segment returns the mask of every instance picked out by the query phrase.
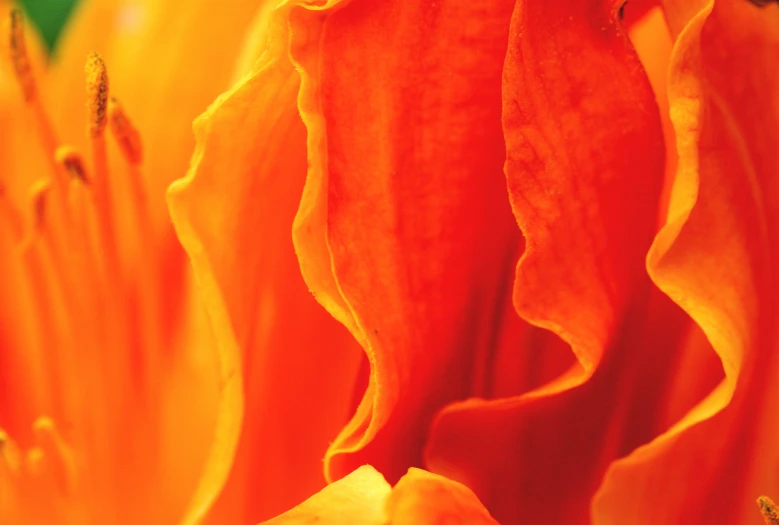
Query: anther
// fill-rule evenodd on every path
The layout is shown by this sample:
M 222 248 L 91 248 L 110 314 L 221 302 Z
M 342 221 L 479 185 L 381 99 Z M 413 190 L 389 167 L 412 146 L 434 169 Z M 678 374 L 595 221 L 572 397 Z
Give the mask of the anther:
M 43 450 L 39 447 L 33 447 L 26 452 L 25 459 L 25 467 L 28 473 L 35 477 L 39 477 L 43 476 L 46 470 L 46 459 Z
M 107 72 L 104 61 L 97 53 L 93 53 L 88 56 L 85 68 L 87 93 L 88 127 L 90 136 L 94 138 L 102 135 L 106 126 L 109 84 Z
M 92 196 L 97 217 L 101 247 L 97 251 L 103 251 L 107 274 L 107 282 L 112 284 L 120 282 L 120 268 L 115 238 L 115 222 L 112 209 L 108 163 L 104 130 L 107 124 L 108 102 L 108 77 L 105 64 L 98 54 L 94 53 L 88 57 L 85 69 L 86 73 L 87 102 L 93 175 L 92 179 Z
M 108 106 L 108 115 L 110 129 L 123 154 L 128 162 L 132 165 L 138 165 L 142 163 L 142 158 L 143 154 L 140 134 L 132 123 L 115 97 L 111 97 Z
M 19 8 L 11 10 L 9 19 L 10 27 L 10 40 L 9 42 L 11 62 L 19 84 L 22 90 L 25 102 L 31 102 L 37 98 L 37 88 L 35 80 L 26 47 L 24 29 L 24 25 L 23 14 Z
M 42 231 L 45 225 L 45 221 L 47 205 L 47 195 L 51 187 L 49 180 L 40 180 L 31 187 L 32 219 L 33 231 L 39 233 Z
M 757 500 L 758 506 L 766 524 L 771 525 L 779 524 L 779 508 L 768 496 L 760 496 Z
M 70 146 L 60 146 L 55 153 L 55 161 L 62 166 L 72 179 L 77 179 L 86 184 L 90 183 L 89 182 L 84 161 L 82 156 Z
M 54 423 L 49 417 L 39 417 L 33 425 L 33 428 L 38 445 L 48 459 L 50 467 L 52 468 L 54 477 L 59 488 L 65 494 L 69 493 L 73 488 L 75 469 L 72 451 L 58 432 Z

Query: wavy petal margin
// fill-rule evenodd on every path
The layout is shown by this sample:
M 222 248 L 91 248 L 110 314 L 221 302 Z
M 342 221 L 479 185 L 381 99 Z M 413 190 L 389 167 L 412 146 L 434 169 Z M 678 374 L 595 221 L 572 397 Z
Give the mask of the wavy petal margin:
M 200 297 L 204 304 L 211 324 L 217 346 L 220 383 L 213 443 L 205 464 L 203 474 L 181 521 L 182 525 L 196 524 L 201 521 L 221 491 L 232 465 L 244 415 L 243 378 L 241 367 L 241 355 L 220 289 L 202 245 L 185 212 L 176 209 L 175 189 L 169 194 L 171 214 L 178 235 L 193 264 Z
M 502 166 L 506 158 L 501 125 L 501 77 L 513 0 L 492 0 L 477 3 L 446 0 L 431 4 L 400 0 L 377 3 L 358 0 L 293 11 L 291 21 L 293 39 L 291 54 L 303 77 L 299 104 L 309 132 L 309 175 L 293 233 L 303 275 L 320 302 L 356 336 L 366 350 L 371 370 L 369 385 L 356 414 L 329 449 L 325 462 L 329 479 L 337 478 L 362 463 L 372 464 L 393 482 L 410 466 L 422 464 L 422 449 L 433 414 L 447 403 L 474 395 L 488 396 L 493 376 L 501 376 L 494 354 L 513 353 L 526 326 L 514 313 L 509 291 L 522 241 L 507 200 Z
M 222 444 L 222 459 L 235 457 L 235 466 L 212 463 L 204 479 L 212 478 L 209 498 L 213 500 L 227 478 L 224 491 L 209 515 L 209 523 L 257 521 L 279 513 L 324 486 L 320 462 L 330 441 L 350 415 L 353 386 L 363 354 L 351 335 L 315 302 L 303 281 L 290 234 L 307 173 L 306 132 L 298 111 L 299 75 L 288 58 L 289 32 L 287 23 L 294 1 L 258 18 L 268 36 L 268 46 L 250 73 L 197 120 L 195 127 L 199 145 L 188 177 L 171 186 L 169 199 L 172 215 L 201 282 L 213 283 L 221 297 L 209 307 L 229 319 L 231 332 L 223 330 L 230 353 L 237 344 L 242 356 L 224 355 L 224 360 L 241 368 L 246 412 L 237 450 L 234 435 Z M 265 38 L 253 38 L 250 45 L 263 45 Z M 226 400 L 224 410 L 232 409 Z
M 488 401 L 471 400 L 446 407 L 435 420 L 426 456 L 430 469 L 469 485 L 501 523 L 585 523 L 589 501 L 606 467 L 626 446 L 646 438 L 647 430 L 624 425 L 646 388 L 645 378 L 663 375 L 663 359 L 653 363 L 653 349 L 669 343 L 652 332 L 650 321 L 673 323 L 666 330 L 672 341 L 681 319 L 662 302 L 645 306 L 651 288 L 644 269 L 644 259 L 656 226 L 665 159 L 660 119 L 653 91 L 628 38 L 619 23 L 619 2 L 594 1 L 518 2 L 513 17 L 503 79 L 503 125 L 507 148 L 506 174 L 511 202 L 518 223 L 526 238 L 527 248 L 517 267 L 514 301 L 518 314 L 532 324 L 549 329 L 570 344 L 582 367 L 525 396 Z
M 779 77 L 774 66 L 779 60 L 779 6 L 760 7 L 748 2 L 720 0 L 707 4 L 686 24 L 675 45 L 670 68 L 669 93 L 672 120 L 676 131 L 679 165 L 666 225 L 657 236 L 647 259 L 647 268 L 654 282 L 697 321 L 721 360 L 726 377 L 709 396 L 666 433 L 612 465 L 593 504 L 593 521 L 599 525 L 629 522 L 639 524 L 670 523 L 726 524 L 759 522 L 753 502 L 758 495 L 775 490 L 779 481 L 775 466 L 778 460 L 775 379 L 779 365 L 776 358 L 777 336 L 776 226 L 779 213 L 775 201 L 779 156 L 770 138 L 779 134 Z M 670 21 L 682 10 L 667 5 Z M 683 479 L 683 487 L 672 484 Z
M 202 243 L 200 233 L 196 227 L 196 218 L 191 216 L 192 212 L 209 213 L 202 210 L 190 210 L 187 201 L 187 191 L 197 175 L 198 167 L 205 156 L 209 138 L 212 134 L 211 123 L 222 107 L 249 82 L 253 80 L 250 73 L 230 90 L 219 97 L 194 123 L 194 128 L 197 144 L 187 176 L 174 182 L 168 189 L 167 197 L 170 213 L 176 232 L 192 263 L 201 298 L 205 306 L 215 337 L 219 359 L 220 393 L 213 445 L 205 463 L 203 473 L 189 505 L 181 521 L 182 525 L 196 524 L 201 522 L 222 490 L 232 467 L 244 418 L 244 406 L 243 375 L 241 351 L 224 297 L 224 292 L 218 280 L 208 253 Z M 271 66 L 278 60 L 278 53 L 269 52 L 261 56 L 253 71 L 277 73 Z M 280 41 L 286 41 L 286 35 Z

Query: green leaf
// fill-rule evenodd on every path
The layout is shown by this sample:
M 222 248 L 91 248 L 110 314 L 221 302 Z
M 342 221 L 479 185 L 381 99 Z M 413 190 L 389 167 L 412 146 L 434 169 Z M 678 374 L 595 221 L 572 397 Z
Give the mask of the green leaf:
M 47 45 L 50 51 L 53 48 L 60 34 L 61 30 L 77 0 L 20 0 L 21 5 L 25 10 L 31 22 L 37 26 Z

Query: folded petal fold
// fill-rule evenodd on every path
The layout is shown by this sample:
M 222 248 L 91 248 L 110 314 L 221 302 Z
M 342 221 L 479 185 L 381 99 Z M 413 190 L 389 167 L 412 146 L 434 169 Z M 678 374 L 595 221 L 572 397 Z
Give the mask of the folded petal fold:
M 657 224 L 665 160 L 662 130 L 654 94 L 627 35 L 619 24 L 618 4 L 604 1 L 545 3 L 520 0 L 514 11 L 503 77 L 503 126 L 507 150 L 506 173 L 513 210 L 528 244 L 518 266 L 513 300 L 519 315 L 531 323 L 549 329 L 570 344 L 582 367 L 527 396 L 485 401 L 471 400 L 445 408 L 435 420 L 427 453 L 428 468 L 469 485 L 501 523 L 589 523 L 589 505 L 609 464 L 667 428 L 666 391 L 680 365 L 677 350 L 688 338 L 699 341 L 685 314 L 651 285 L 645 271 L 645 257 Z
M 512 310 L 510 294 L 513 269 L 523 244 L 509 209 L 502 170 L 505 154 L 500 121 L 500 80 L 513 1 L 497 0 L 475 3 L 444 0 L 430 4 L 399 0 L 380 3 L 356 0 L 294 10 L 291 19 L 293 40 L 290 54 L 303 75 L 299 105 L 308 130 L 309 173 L 294 233 L 303 275 L 319 301 L 355 335 L 365 348 L 371 368 L 367 390 L 354 418 L 331 446 L 325 463 L 331 478 L 337 478 L 364 462 L 375 465 L 390 481 L 396 481 L 409 467 L 422 464 L 421 453 L 431 416 L 446 403 L 474 395 L 489 395 L 494 358 L 501 348 L 515 348 L 524 326 Z
M 306 131 L 297 111 L 299 76 L 287 57 L 287 6 L 274 13 L 270 21 L 270 45 L 249 74 L 220 98 L 194 124 L 198 145 L 189 176 L 171 186 L 168 197 L 175 226 L 192 260 L 200 287 L 205 295 L 222 357 L 222 425 L 214 453 L 221 458 L 208 466 L 209 493 L 202 492 L 201 514 L 227 480 L 227 487 L 210 516 L 214 523 L 259 521 L 288 508 L 324 485 L 320 462 L 329 443 L 349 416 L 353 384 L 362 355 L 350 335 L 317 304 L 302 281 L 290 234 L 306 174 Z M 241 403 L 247 415 L 239 428 Z
M 671 430 L 612 467 L 593 505 L 593 517 L 597 524 L 636 523 L 757 523 L 753 499 L 776 486 L 777 442 L 775 417 L 778 397 L 774 387 L 777 370 L 777 245 L 776 226 L 779 213 L 776 202 L 779 158 L 770 138 L 779 134 L 779 77 L 774 66 L 779 58 L 779 6 L 759 7 L 749 2 L 718 0 L 702 8 L 686 25 L 675 44 L 670 71 L 669 95 L 680 160 L 666 225 L 657 236 L 647 261 L 652 279 L 698 323 L 721 360 L 726 377 L 712 393 Z M 665 480 L 685 480 L 683 490 L 664 488 Z

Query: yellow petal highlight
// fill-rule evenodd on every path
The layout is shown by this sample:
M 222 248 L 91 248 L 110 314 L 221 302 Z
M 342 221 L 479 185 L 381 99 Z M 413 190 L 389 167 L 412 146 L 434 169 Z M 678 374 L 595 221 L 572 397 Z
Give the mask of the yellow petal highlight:
M 306 174 L 306 132 L 297 110 L 299 76 L 286 55 L 288 43 L 287 8 L 283 6 L 271 19 L 271 46 L 248 74 L 205 112 L 194 124 L 198 145 L 189 176 L 171 186 L 168 197 L 173 221 L 193 263 L 198 280 L 220 297 L 209 304 L 209 310 L 229 320 L 230 338 L 239 355 L 230 355 L 242 372 L 247 414 L 239 437 L 238 428 L 223 445 L 223 457 L 237 453 L 235 464 L 228 476 L 229 465 L 210 463 L 211 499 L 227 484 L 208 519 L 212 523 L 260 521 L 285 510 L 324 485 L 320 462 L 330 441 L 349 415 L 354 380 L 361 358 L 359 348 L 350 335 L 317 304 L 302 279 L 292 243 L 291 230 Z
M 325 488 L 296 507 L 277 517 L 265 522 L 260 525 L 303 525 L 313 523 L 324 525 L 498 525 L 478 499 L 468 487 L 438 475 L 411 467 L 392 489 L 382 476 L 371 465 L 364 465 Z
M 293 509 L 277 517 L 262 523 L 261 525 L 301 525 L 313 523 L 320 525 L 342 525 L 346 524 L 363 525 L 382 525 L 386 523 L 384 509 L 385 502 L 392 489 L 382 475 L 369 465 L 364 465 L 321 491 Z
M 438 475 L 420 469 L 412 468 L 394 487 L 387 503 L 387 511 L 391 525 L 498 525 L 471 490 L 466 486 Z
M 678 423 L 647 445 L 612 465 L 593 503 L 593 518 L 597 524 L 713 523 L 755 523 L 754 495 L 776 484 L 776 469 L 779 453 L 776 446 L 777 374 L 776 238 L 777 210 L 774 198 L 779 159 L 765 138 L 779 134 L 779 75 L 773 65 L 779 60 L 779 6 L 759 7 L 749 2 L 721 0 L 709 3 L 690 20 L 675 43 L 670 65 L 669 94 L 672 121 L 676 132 L 679 161 L 666 224 L 655 239 L 646 264 L 653 281 L 697 322 L 721 361 L 726 378 Z M 656 490 L 669 480 L 684 480 L 684 490 L 664 490 L 659 505 Z M 695 362 L 690 373 L 698 374 Z

